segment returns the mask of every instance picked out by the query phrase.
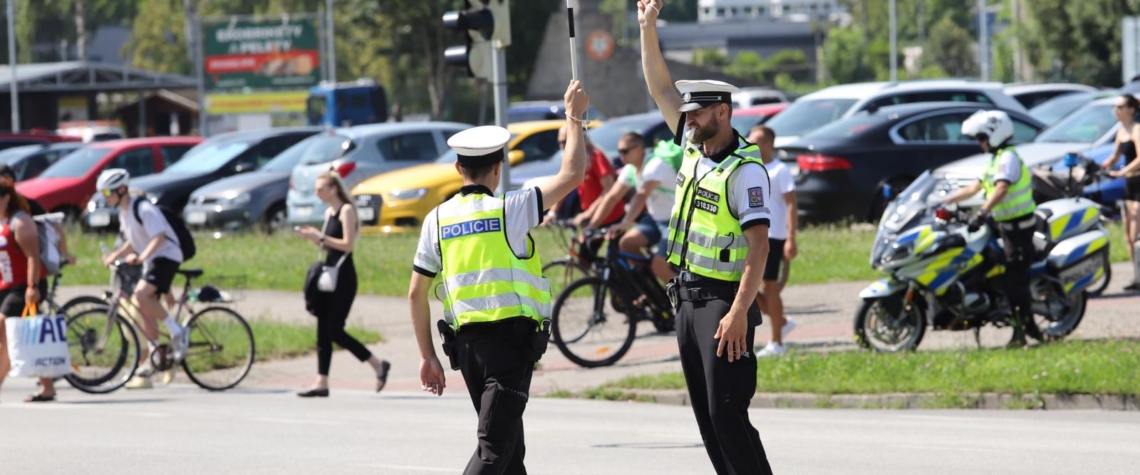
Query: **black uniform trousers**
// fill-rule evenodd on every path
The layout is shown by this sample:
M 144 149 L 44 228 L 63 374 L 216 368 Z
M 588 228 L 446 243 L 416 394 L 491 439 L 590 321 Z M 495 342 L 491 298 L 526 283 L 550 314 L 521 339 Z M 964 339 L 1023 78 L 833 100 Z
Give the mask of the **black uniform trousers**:
M 1002 236 L 1005 242 L 1005 250 L 1007 257 L 1006 269 L 1004 275 L 1005 289 L 1016 318 L 1021 319 L 1021 325 L 1027 325 L 1032 323 L 1032 299 L 1030 289 L 1030 271 L 1034 256 L 1033 234 L 1036 218 L 1033 214 L 1028 217 L 998 224 Z
M 730 363 L 726 356 L 716 357 L 719 340 L 714 339 L 720 321 L 729 311 L 732 302 L 723 298 L 696 302 L 681 300 L 676 329 L 682 367 L 687 383 L 691 403 L 706 450 L 717 474 L 748 475 L 770 475 L 772 472 L 757 431 L 750 422 L 747 410 L 757 386 L 757 364 L 755 354 L 750 353 L 745 357 Z M 753 345 L 755 328 L 750 321 L 745 342 L 749 351 Z
M 534 364 L 524 351 L 524 345 L 530 345 L 529 335 L 533 335 L 533 322 L 507 322 L 463 326 L 457 334 L 454 347 L 460 371 L 463 376 L 478 417 L 478 446 L 463 473 L 468 475 L 479 474 L 527 474 L 523 462 L 525 451 L 522 416 L 528 400 Z M 530 331 L 519 331 L 519 325 L 526 325 Z

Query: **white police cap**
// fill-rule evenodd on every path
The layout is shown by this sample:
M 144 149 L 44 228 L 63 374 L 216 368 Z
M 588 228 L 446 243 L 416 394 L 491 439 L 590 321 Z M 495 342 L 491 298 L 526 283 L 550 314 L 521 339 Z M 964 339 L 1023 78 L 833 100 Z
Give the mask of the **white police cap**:
M 510 133 L 507 129 L 496 126 L 481 126 L 472 128 L 459 132 L 448 139 L 447 144 L 457 152 L 459 164 L 467 166 L 484 166 L 503 161 L 505 157 L 504 148 L 510 140 Z
M 710 80 L 677 80 L 675 85 L 682 98 L 682 104 L 678 112 L 689 112 L 720 103 L 726 103 L 731 104 L 731 94 L 740 91 L 737 87 L 722 81 Z

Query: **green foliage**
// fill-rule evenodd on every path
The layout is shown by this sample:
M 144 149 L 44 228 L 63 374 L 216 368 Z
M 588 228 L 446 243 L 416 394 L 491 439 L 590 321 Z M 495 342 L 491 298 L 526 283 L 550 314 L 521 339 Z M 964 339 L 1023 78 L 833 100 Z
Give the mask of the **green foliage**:
M 979 72 L 977 57 L 974 48 L 974 39 L 970 33 L 954 22 L 950 14 L 941 18 L 930 30 L 924 50 L 922 62 L 923 66 L 939 66 L 948 75 L 954 77 L 970 77 L 977 76 Z
M 1039 72 L 1052 80 L 1072 81 L 1095 85 L 1112 86 L 1121 84 L 1121 17 L 1140 14 L 1140 3 L 1133 0 L 1083 0 L 1075 3 L 1062 0 L 1035 0 L 1031 2 L 1024 2 L 1030 20 L 1019 36 L 1030 53 L 1030 60 Z
M 693 57 L 692 61 L 694 65 L 710 68 L 718 69 L 726 67 L 730 64 L 728 57 L 722 53 L 718 48 L 700 48 L 693 51 Z
M 862 45 L 863 34 L 861 28 L 856 27 L 850 28 L 836 28 L 831 30 L 823 45 L 824 54 L 823 63 L 828 78 L 836 83 L 849 83 L 864 80 L 867 76 L 865 72 L 865 55 Z
M 132 65 L 139 68 L 167 73 L 187 74 L 191 72 L 185 40 L 184 13 L 180 5 L 170 1 L 144 2 L 132 25 L 131 38 L 123 47 L 123 52 L 130 60 Z
M 790 81 L 792 75 L 802 76 L 811 69 L 803 52 L 799 50 L 786 49 L 781 50 L 767 58 L 761 59 L 757 53 L 749 51 L 738 53 L 731 63 L 723 69 L 725 73 L 737 77 L 749 79 L 760 82 L 774 82 L 776 75 L 783 74 L 787 76 L 785 82 Z

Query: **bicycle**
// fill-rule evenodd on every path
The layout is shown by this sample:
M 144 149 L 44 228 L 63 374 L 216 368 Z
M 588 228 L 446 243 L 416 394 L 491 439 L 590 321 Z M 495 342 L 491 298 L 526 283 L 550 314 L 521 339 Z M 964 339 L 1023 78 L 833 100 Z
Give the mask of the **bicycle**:
M 636 336 L 637 322 L 644 320 L 650 320 L 659 332 L 672 331 L 675 320 L 674 312 L 664 289 L 650 270 L 651 257 L 619 250 L 616 239 L 607 242 L 607 253 L 595 266 L 595 274 L 573 282 L 558 295 L 552 309 L 552 335 L 555 343 L 564 356 L 579 366 L 590 368 L 613 365 L 629 351 Z M 605 228 L 587 234 L 587 241 L 593 237 L 605 235 Z M 619 321 L 610 316 L 611 312 L 625 316 Z M 612 334 L 606 333 L 612 323 L 616 331 Z M 644 302 L 635 304 L 644 295 Z
M 602 240 L 600 236 L 583 241 L 577 239 L 577 229 L 572 220 L 556 220 L 551 227 L 559 236 L 559 240 L 565 242 L 567 247 L 567 254 L 563 257 L 552 260 L 542 267 L 542 273 L 550 281 L 552 295 L 557 295 L 572 283 L 582 278 L 594 275 L 593 269 L 600 258 L 597 254 Z
M 79 391 L 95 394 L 110 393 L 122 387 L 136 374 L 140 363 L 141 345 L 136 328 L 141 328 L 138 320 L 141 316 L 138 306 L 132 299 L 132 281 L 137 279 L 117 260 L 112 266 L 112 289 L 104 294 L 105 307 L 89 309 L 67 317 L 68 340 L 74 372 L 64 378 Z M 156 372 L 172 371 L 179 363 L 191 381 L 204 389 L 216 391 L 229 389 L 240 383 L 248 374 L 254 361 L 255 345 L 252 330 L 244 318 L 232 309 L 213 304 L 195 312 L 190 298 L 193 279 L 204 275 L 201 269 L 179 269 L 177 273 L 184 277 L 183 291 L 177 302 L 176 314 L 185 331 L 189 332 L 189 345 L 185 356 L 180 363 L 172 358 L 169 343 L 160 344 L 150 356 L 151 365 Z M 160 340 L 170 337 L 159 324 Z

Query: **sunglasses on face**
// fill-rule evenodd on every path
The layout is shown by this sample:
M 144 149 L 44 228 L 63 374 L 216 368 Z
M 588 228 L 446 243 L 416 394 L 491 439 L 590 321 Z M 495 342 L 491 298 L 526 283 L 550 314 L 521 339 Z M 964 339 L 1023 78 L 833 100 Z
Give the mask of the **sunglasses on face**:
M 105 198 L 109 198 L 113 193 L 113 190 L 102 190 L 102 194 Z

